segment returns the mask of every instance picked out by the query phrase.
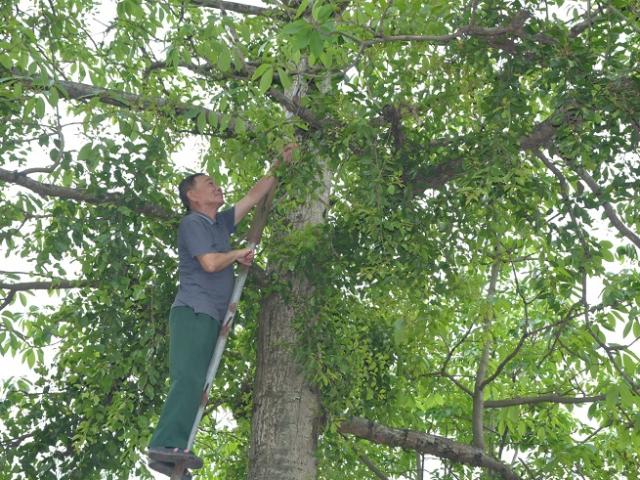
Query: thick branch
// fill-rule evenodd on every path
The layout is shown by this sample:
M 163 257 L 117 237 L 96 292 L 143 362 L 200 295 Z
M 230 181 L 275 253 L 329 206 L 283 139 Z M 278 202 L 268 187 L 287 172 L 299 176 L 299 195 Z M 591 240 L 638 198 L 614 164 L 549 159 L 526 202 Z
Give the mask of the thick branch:
M 245 15 L 270 16 L 283 16 L 281 12 L 277 9 L 250 5 L 228 1 L 216 0 L 190 0 L 190 3 L 195 6 L 210 8 L 239 13 Z
M 512 54 L 516 53 L 517 45 L 510 37 L 516 37 L 546 45 L 554 45 L 558 43 L 556 39 L 543 33 L 532 35 L 528 34 L 523 28 L 525 24 L 531 17 L 531 13 L 525 10 L 521 10 L 514 15 L 508 25 L 497 27 L 480 27 L 472 21 L 469 25 L 461 26 L 454 33 L 442 35 L 378 35 L 371 39 L 359 41 L 361 48 L 366 48 L 376 44 L 398 42 L 413 42 L 428 43 L 438 45 L 446 45 L 464 37 L 476 37 L 485 39 L 490 46 L 496 48 L 504 50 Z M 606 14 L 600 14 L 574 25 L 569 32 L 569 38 L 575 38 L 591 26 L 607 18 Z
M 94 286 L 98 283 L 96 281 L 82 280 L 75 280 L 55 279 L 57 280 L 45 281 L 39 281 L 16 283 L 10 283 L 0 282 L 0 290 L 8 289 L 12 291 L 46 290 L 57 289 L 68 289 L 81 288 L 89 286 Z
M 0 180 L 22 186 L 44 197 L 55 197 L 65 199 L 81 201 L 96 205 L 105 204 L 125 205 L 133 210 L 148 216 L 155 217 L 163 220 L 167 220 L 175 218 L 174 214 L 165 210 L 161 207 L 157 205 L 149 203 L 142 203 L 138 205 L 129 204 L 127 200 L 122 194 L 105 192 L 101 194 L 94 194 L 84 190 L 58 186 L 33 180 L 29 177 L 0 167 Z
M 336 123 L 330 119 L 323 119 L 316 117 L 312 111 L 302 106 L 294 99 L 289 99 L 280 91 L 272 87 L 267 94 L 275 101 L 283 106 L 286 110 L 299 117 L 309 124 L 312 129 L 317 130 L 330 126 L 337 125 Z
M 513 34 L 520 34 L 525 23 L 531 16 L 530 12 L 522 10 L 514 16 L 509 25 L 502 27 L 495 27 L 491 28 L 483 27 L 473 24 L 468 25 L 458 28 L 454 33 L 443 35 L 403 35 L 379 36 L 361 43 L 366 47 L 377 43 L 402 42 L 423 42 L 442 45 L 448 44 L 464 36 L 491 37 L 503 36 Z
M 571 397 L 553 394 L 548 394 L 535 397 L 518 397 L 509 399 L 497 400 L 491 400 L 485 401 L 485 408 L 501 408 L 520 405 L 533 405 L 543 403 L 578 404 L 599 402 L 605 400 L 606 396 L 604 395 L 577 397 Z
M 568 125 L 573 126 L 580 122 L 579 116 L 577 117 L 575 108 L 571 103 L 560 108 L 551 114 L 545 120 L 534 125 L 532 129 L 531 133 L 520 138 L 519 142 L 522 150 L 535 150 L 538 148 L 551 145 L 557 132 L 561 125 Z M 429 166 L 423 171 L 418 173 L 411 183 L 416 187 L 415 194 L 421 194 L 423 190 L 429 188 L 433 189 L 441 187 L 448 182 L 462 175 L 467 171 L 462 158 L 454 158 L 435 165 Z
M 445 437 L 410 430 L 390 428 L 362 418 L 352 418 L 342 423 L 339 428 L 341 434 L 350 434 L 380 444 L 392 447 L 398 447 L 432 455 L 458 463 L 466 465 L 485 468 L 494 472 L 506 480 L 520 480 L 520 477 L 505 464 L 474 447 L 454 441 Z
M 328 126 L 339 126 L 336 122 L 331 119 L 324 119 L 318 117 L 309 109 L 300 105 L 296 98 L 288 98 L 283 92 L 276 88 L 270 88 L 267 93 L 271 99 L 282 106 L 288 111 L 302 119 L 314 130 L 319 130 Z M 245 63 L 242 69 L 238 69 L 227 73 L 223 72 L 217 72 L 216 67 L 212 64 L 208 63 L 201 65 L 197 65 L 193 63 L 180 63 L 179 66 L 210 79 L 215 72 L 216 75 L 215 80 L 236 80 L 240 79 L 248 81 L 256 70 L 255 66 L 249 63 Z M 166 62 L 154 62 L 145 70 L 145 76 L 152 70 L 168 67 Z M 280 81 L 276 73 L 273 79 L 275 83 Z
M 96 98 L 102 103 L 132 110 L 149 110 L 156 111 L 167 110 L 177 115 L 189 114 L 190 118 L 195 118 L 202 113 L 208 124 L 220 125 L 223 119 L 223 114 L 211 110 L 203 107 L 181 102 L 174 102 L 163 98 L 147 97 L 111 89 L 102 88 L 77 82 L 60 80 L 56 81 L 52 79 L 43 86 L 42 81 L 26 76 L 13 69 L 14 80 L 21 82 L 25 88 L 33 90 L 49 89 L 56 87 L 60 92 L 61 97 L 72 100 L 84 100 Z M 229 137 L 235 135 L 236 121 L 231 118 L 226 129 L 221 133 Z M 250 124 L 245 128 L 249 131 L 254 130 Z

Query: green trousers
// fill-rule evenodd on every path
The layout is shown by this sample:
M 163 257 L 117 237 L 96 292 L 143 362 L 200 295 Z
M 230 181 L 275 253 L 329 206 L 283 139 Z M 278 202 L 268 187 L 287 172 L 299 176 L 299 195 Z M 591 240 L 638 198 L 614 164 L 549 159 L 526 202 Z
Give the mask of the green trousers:
M 163 407 L 159 421 L 150 443 L 149 447 L 177 447 L 183 449 L 187 448 L 188 439 L 200 404 L 208 366 L 214 350 L 221 323 L 208 315 L 194 312 L 192 308 L 180 306 L 171 308 L 170 319 L 170 376 L 171 384 L 169 394 Z

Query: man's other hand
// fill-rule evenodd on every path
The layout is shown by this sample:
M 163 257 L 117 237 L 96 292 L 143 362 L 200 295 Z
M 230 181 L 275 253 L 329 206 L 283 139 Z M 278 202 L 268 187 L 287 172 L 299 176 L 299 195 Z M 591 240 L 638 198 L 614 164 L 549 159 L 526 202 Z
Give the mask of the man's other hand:
M 238 249 L 237 252 L 236 261 L 241 264 L 246 266 L 250 266 L 254 258 L 254 251 L 249 248 Z

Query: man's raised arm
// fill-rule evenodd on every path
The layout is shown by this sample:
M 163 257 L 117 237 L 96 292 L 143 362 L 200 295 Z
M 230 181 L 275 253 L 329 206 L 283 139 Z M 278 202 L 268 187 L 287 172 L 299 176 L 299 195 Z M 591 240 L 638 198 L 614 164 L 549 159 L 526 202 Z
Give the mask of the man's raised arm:
M 275 180 L 273 175 L 270 173 L 257 182 L 242 199 L 235 204 L 235 209 L 234 224 L 237 225 L 255 205 L 257 205 L 263 197 L 267 194 L 274 184 Z M 285 165 L 289 165 L 292 157 L 293 151 L 298 146 L 295 144 L 288 144 L 284 149 L 282 155 Z M 279 158 L 272 164 L 271 172 L 279 167 L 281 161 Z

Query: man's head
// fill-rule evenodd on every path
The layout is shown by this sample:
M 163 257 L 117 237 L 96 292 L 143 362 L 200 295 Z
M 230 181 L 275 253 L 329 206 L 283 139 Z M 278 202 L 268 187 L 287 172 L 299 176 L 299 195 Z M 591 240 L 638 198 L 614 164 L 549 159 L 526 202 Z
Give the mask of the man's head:
M 211 178 L 207 175 L 202 173 L 196 173 L 188 176 L 181 181 L 179 185 L 179 192 L 180 198 L 187 211 L 194 210 L 202 210 L 208 207 L 214 206 L 216 208 L 220 207 L 224 202 L 223 194 L 221 188 L 215 184 Z

